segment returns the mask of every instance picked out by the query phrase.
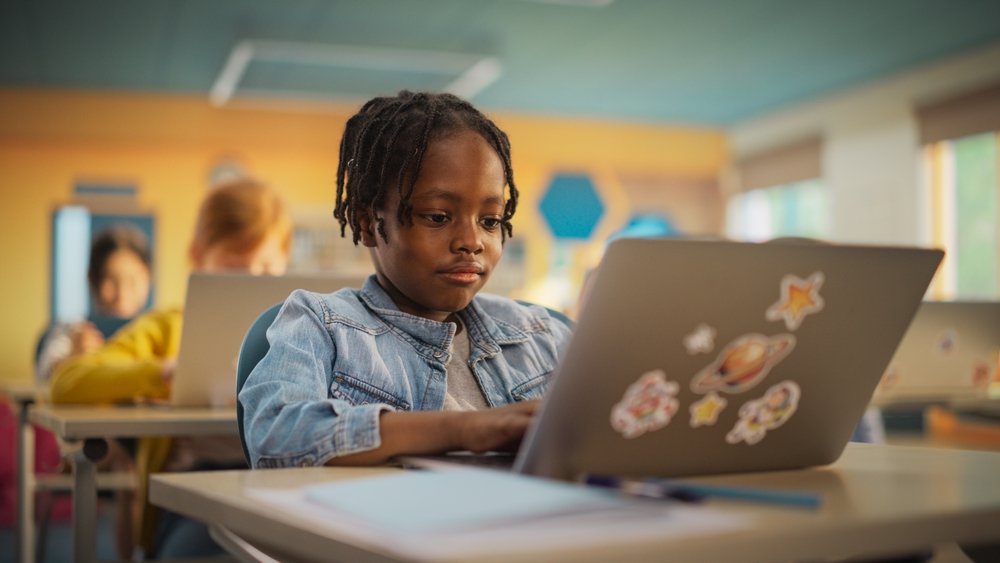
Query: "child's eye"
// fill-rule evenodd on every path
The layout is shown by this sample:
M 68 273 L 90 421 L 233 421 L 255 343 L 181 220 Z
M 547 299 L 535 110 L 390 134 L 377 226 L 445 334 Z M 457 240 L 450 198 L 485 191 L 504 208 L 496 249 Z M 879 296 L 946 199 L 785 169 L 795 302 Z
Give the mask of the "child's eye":
M 481 221 L 482 226 L 488 230 L 494 230 L 500 227 L 502 220 L 497 217 L 483 217 Z
M 430 214 L 424 214 L 423 217 L 432 223 L 437 224 L 444 224 L 448 219 L 448 215 L 441 213 L 432 213 Z

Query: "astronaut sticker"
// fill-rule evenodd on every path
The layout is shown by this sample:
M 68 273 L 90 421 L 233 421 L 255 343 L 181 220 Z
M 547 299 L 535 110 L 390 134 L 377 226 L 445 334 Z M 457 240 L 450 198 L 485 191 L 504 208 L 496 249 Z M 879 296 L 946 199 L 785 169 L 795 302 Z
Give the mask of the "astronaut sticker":
M 824 281 L 824 273 L 816 272 L 804 280 L 792 274 L 784 276 L 781 283 L 781 296 L 779 300 L 768 308 L 765 313 L 766 319 L 770 321 L 784 320 L 787 330 L 795 331 L 801 325 L 806 315 L 816 313 L 822 310 L 824 303 L 823 298 L 819 295 L 819 291 Z
M 726 406 L 728 401 L 714 392 L 710 392 L 700 400 L 695 402 L 689 407 L 690 417 L 690 424 L 692 428 L 714 425 L 717 421 L 718 416 Z
M 613 406 L 610 417 L 611 426 L 626 439 L 633 439 L 647 432 L 665 427 L 680 408 L 676 397 L 680 386 L 674 381 L 667 381 L 665 373 L 661 370 L 654 370 L 644 374 L 634 383 L 629 386 L 620 402 Z
M 762 398 L 749 401 L 741 406 L 739 410 L 739 419 L 733 428 L 726 436 L 726 441 L 731 444 L 736 444 L 743 441 L 748 445 L 753 445 L 761 441 L 769 430 L 773 430 L 783 425 L 796 411 L 801 392 L 799 387 L 795 382 L 786 380 L 770 387 Z
M 770 369 L 786 357 L 794 347 L 796 340 L 793 335 L 784 333 L 769 337 L 755 332 L 740 337 L 728 344 L 719 354 L 716 360 L 696 374 L 690 383 L 693 392 L 702 394 L 714 391 L 721 391 L 732 394 L 745 391 L 753 387 L 769 373 Z
M 701 323 L 696 327 L 694 331 L 684 337 L 683 343 L 689 355 L 693 355 L 701 353 L 709 353 L 713 350 L 715 343 L 716 330 L 707 324 Z

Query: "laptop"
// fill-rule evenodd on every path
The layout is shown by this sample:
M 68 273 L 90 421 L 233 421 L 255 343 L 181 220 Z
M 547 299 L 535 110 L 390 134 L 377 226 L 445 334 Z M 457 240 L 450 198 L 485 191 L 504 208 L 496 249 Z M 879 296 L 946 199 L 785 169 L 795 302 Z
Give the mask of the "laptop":
M 171 390 L 170 404 L 179 407 L 235 407 L 236 364 L 243 338 L 257 316 L 269 307 L 286 299 L 293 290 L 300 289 L 328 293 L 346 287 L 360 287 L 365 276 L 353 275 L 311 275 L 255 276 L 247 274 L 218 274 L 192 273 L 188 281 L 180 348 Z
M 611 243 L 598 267 L 573 334 L 542 405 L 516 455 L 513 470 L 530 475 L 571 480 L 586 474 L 644 477 L 670 477 L 799 468 L 831 463 L 839 458 L 923 296 L 944 252 L 931 249 L 849 246 L 789 242 L 761 244 L 720 241 L 652 239 L 620 239 Z
M 990 384 L 996 380 L 1000 353 L 1000 301 L 927 301 L 922 303 L 890 363 L 876 391 L 874 399 L 877 404 L 926 403 L 987 397 Z

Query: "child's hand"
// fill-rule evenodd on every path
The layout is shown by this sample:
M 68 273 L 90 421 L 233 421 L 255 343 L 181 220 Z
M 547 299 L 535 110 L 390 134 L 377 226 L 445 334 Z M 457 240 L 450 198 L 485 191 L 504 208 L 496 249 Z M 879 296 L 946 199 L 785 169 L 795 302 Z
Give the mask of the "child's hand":
M 175 372 L 177 363 L 176 359 L 168 359 L 163 362 L 161 369 L 161 382 L 165 385 L 169 386 L 172 382 L 173 377 Z
M 467 412 L 467 417 L 458 430 L 458 437 L 461 448 L 474 452 L 497 451 L 515 451 L 540 404 L 540 400 L 532 400 L 496 408 Z
M 398 455 L 430 455 L 461 450 L 477 452 L 494 451 L 512 451 L 517 448 L 540 403 L 538 399 L 490 409 L 473 411 L 449 411 L 383 412 L 380 417 L 381 445 L 374 449 L 332 458 L 326 461 L 327 465 L 378 465 Z
M 104 345 L 104 337 L 94 324 L 88 321 L 84 321 L 77 324 L 72 328 L 71 337 L 72 346 L 71 353 L 73 355 L 85 354 L 96 350 Z

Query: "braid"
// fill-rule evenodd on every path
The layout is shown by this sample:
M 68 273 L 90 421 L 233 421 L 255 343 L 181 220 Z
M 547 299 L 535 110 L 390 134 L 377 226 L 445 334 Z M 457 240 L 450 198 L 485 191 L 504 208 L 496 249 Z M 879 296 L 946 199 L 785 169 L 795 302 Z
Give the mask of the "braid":
M 349 224 L 355 246 L 361 239 L 359 211 L 376 209 L 383 203 L 387 186 L 394 185 L 400 199 L 396 219 L 402 224 L 412 221 L 410 200 L 427 147 L 431 141 L 447 134 L 463 130 L 471 130 L 480 134 L 493 148 L 501 160 L 510 195 L 506 203 L 501 221 L 503 238 L 513 235 L 511 220 L 517 207 L 518 191 L 514 182 L 508 137 L 497 125 L 469 103 L 451 94 L 413 93 L 405 90 L 392 97 L 377 97 L 365 103 L 359 111 L 347 121 L 339 150 L 334 215 L 341 227 L 341 236 L 345 236 Z M 386 241 L 383 219 L 375 221 L 378 234 Z

